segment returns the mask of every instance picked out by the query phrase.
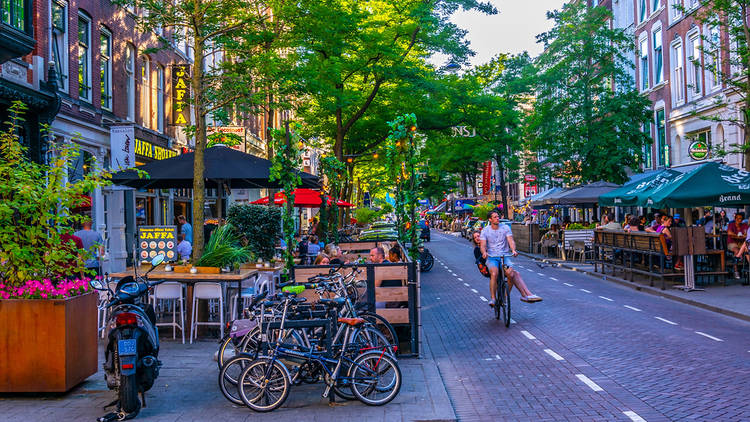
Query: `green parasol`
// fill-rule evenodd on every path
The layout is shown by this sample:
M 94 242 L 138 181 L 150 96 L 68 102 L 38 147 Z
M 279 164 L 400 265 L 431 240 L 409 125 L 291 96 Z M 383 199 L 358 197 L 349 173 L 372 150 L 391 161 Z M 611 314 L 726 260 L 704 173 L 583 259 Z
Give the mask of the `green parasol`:
M 706 206 L 740 206 L 750 204 L 750 172 L 715 162 L 707 162 L 691 171 L 669 181 L 650 193 L 646 199 L 646 206 L 658 208 L 688 208 Z
M 684 175 L 684 174 L 674 170 L 667 169 L 625 185 L 624 186 L 599 196 L 599 204 L 602 206 L 654 206 L 646 204 L 648 198 L 653 191 L 661 190 L 664 185 Z

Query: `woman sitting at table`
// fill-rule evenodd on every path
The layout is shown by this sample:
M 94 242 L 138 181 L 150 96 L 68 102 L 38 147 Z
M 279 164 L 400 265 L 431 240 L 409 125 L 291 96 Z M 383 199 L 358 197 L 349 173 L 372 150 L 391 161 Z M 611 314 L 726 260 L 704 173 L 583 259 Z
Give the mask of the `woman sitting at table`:
M 317 256 L 315 260 L 314 265 L 329 265 L 330 263 L 330 259 L 329 257 L 326 253 L 322 252 L 317 255 Z
M 401 253 L 400 247 L 398 245 L 394 245 L 396 246 L 390 248 L 388 252 L 388 261 L 392 263 L 402 262 L 403 261 L 403 257 Z

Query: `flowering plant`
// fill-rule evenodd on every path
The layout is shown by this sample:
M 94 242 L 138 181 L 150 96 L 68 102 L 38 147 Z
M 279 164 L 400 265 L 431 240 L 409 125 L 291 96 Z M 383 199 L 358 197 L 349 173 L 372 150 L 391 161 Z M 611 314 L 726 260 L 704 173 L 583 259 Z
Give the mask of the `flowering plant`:
M 50 279 L 36 280 L 27 280 L 22 286 L 15 286 L 6 284 L 0 280 L 0 298 L 5 299 L 65 299 L 81 295 L 89 291 L 89 278 L 69 280 L 61 281 L 55 285 Z

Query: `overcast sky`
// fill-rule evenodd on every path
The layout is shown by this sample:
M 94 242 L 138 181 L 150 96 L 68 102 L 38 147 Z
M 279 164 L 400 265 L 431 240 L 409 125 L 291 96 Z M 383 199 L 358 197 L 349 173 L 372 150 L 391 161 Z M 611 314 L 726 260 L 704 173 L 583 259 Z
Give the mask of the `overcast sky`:
M 467 38 L 476 54 L 471 60 L 472 65 L 486 63 L 494 56 L 502 52 L 516 54 L 527 50 L 532 57 L 542 52 L 542 46 L 536 43 L 536 35 L 551 29 L 551 23 L 546 18 L 546 11 L 561 8 L 566 0 L 490 0 L 498 10 L 498 14 L 489 16 L 476 12 L 467 12 L 459 11 L 453 17 L 452 21 L 460 27 L 468 31 Z M 434 58 L 437 65 L 445 65 L 444 61 L 439 58 Z

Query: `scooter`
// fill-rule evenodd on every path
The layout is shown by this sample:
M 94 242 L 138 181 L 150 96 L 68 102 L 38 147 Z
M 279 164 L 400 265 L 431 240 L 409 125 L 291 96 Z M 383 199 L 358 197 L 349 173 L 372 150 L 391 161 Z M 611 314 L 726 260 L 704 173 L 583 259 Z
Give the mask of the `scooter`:
M 136 266 L 135 277 L 127 276 L 118 281 L 113 292 L 106 283 L 96 279 L 89 282 L 94 289 L 109 291 L 108 302 L 101 307 L 111 310 L 106 326 L 108 331 L 108 342 L 105 352 L 103 367 L 108 388 L 117 391 L 118 397 L 104 409 L 117 405 L 117 412 L 112 412 L 96 420 L 103 422 L 131 419 L 138 415 L 142 405 L 146 407 L 145 394 L 153 385 L 158 375 L 162 363 L 157 359 L 159 350 L 159 340 L 155 313 L 153 307 L 141 299 L 155 286 L 165 281 L 148 282 L 148 274 L 164 261 L 164 254 L 159 254 L 151 260 L 152 267 L 142 276 L 138 276 Z M 137 396 L 141 393 L 141 401 Z

